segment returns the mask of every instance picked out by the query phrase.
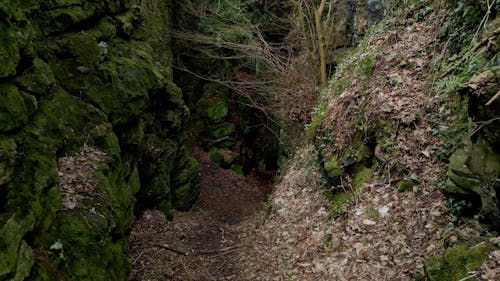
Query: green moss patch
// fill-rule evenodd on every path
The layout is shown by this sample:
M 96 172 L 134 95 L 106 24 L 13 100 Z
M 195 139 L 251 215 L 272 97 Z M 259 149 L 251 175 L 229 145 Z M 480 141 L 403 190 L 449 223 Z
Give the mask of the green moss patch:
M 213 126 L 210 133 L 214 140 L 218 140 L 231 135 L 235 132 L 235 125 L 232 123 L 225 122 L 227 123 L 223 123 Z
M 173 192 L 172 203 L 175 208 L 181 210 L 188 210 L 195 203 L 198 198 L 199 194 L 199 184 L 201 172 L 198 162 L 192 157 L 188 156 L 184 156 L 179 162 L 179 167 L 173 171 L 173 176 L 172 180 Z
M 30 112 L 30 107 L 34 107 L 27 102 L 16 86 L 9 84 L 0 84 L 0 132 L 5 132 L 19 127 L 25 124 L 28 120 Z
M 481 204 L 482 216 L 492 223 L 493 226 L 500 227 L 500 207 L 496 198 L 496 192 L 495 188 L 498 188 L 498 178 L 500 174 L 500 154 L 496 153 L 485 140 L 481 136 L 474 144 L 469 140 L 451 156 L 449 165 L 448 178 L 445 189 L 448 194 L 455 195 L 463 195 L 474 194 L 481 198 Z
M 0 186 L 1 186 L 10 180 L 14 172 L 15 164 L 16 160 L 18 156 L 17 145 L 13 139 L 9 138 L 0 138 Z
M 5 77 L 10 76 L 16 74 L 16 68 L 20 60 L 20 55 L 17 36 L 15 35 L 15 31 L 4 23 L 0 23 L 0 77 Z
M 397 190 L 401 192 L 405 192 L 412 191 L 415 184 L 412 180 L 406 180 L 404 179 L 397 182 L 396 185 Z
M 483 263 L 492 247 L 489 243 L 483 243 L 470 248 L 466 245 L 458 245 L 451 248 L 447 249 L 444 255 L 435 257 L 425 262 L 425 269 L 428 280 L 433 281 L 456 281 L 469 276 L 469 272 L 477 269 Z
M 332 156 L 329 160 L 324 163 L 324 168 L 328 176 L 332 178 L 336 178 L 341 176 L 343 172 L 343 171 L 339 162 L 339 160 L 336 156 Z

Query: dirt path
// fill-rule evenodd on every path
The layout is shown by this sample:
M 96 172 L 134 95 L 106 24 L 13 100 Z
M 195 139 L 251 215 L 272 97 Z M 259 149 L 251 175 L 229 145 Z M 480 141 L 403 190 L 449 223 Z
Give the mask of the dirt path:
M 237 263 L 240 253 L 247 245 L 242 243 L 244 237 L 255 225 L 255 220 L 266 197 L 265 192 L 269 190 L 269 183 L 260 181 L 256 176 L 251 175 L 245 178 L 236 174 L 232 171 L 219 168 L 213 165 L 206 153 L 198 150 L 194 154 L 202 167 L 202 178 L 199 205 L 190 212 L 174 212 L 174 220 L 170 221 L 161 213 L 157 211 L 146 211 L 136 222 L 130 236 L 131 250 L 130 256 L 132 267 L 128 280 L 146 281 L 161 280 L 241 280 Z

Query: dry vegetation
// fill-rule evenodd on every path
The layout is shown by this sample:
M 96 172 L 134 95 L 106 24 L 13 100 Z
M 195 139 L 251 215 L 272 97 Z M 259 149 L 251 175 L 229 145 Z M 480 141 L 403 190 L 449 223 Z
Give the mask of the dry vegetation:
M 108 157 L 106 153 L 96 148 L 85 145 L 76 155 L 60 157 L 57 161 L 58 175 L 59 175 L 61 192 L 63 196 L 62 203 L 66 209 L 75 209 L 81 200 L 91 200 L 99 196 L 99 190 L 97 190 L 99 183 L 95 176 L 98 166 L 106 161 Z
M 408 20 L 407 25 L 390 32 L 378 32 L 366 39 L 358 50 L 336 76 L 336 84 L 322 98 L 326 105 L 320 117 L 321 123 L 316 127 L 321 137 L 332 134 L 334 152 L 339 153 L 350 145 L 355 134 L 378 127 L 381 121 L 390 125 L 391 134 L 385 132 L 387 139 L 381 139 L 374 152 L 379 164 L 372 175 L 346 204 L 331 209 L 332 203 L 325 198 L 320 173 L 316 167 L 310 164 L 316 153 L 312 147 L 301 148 L 293 165 L 275 189 L 272 196 L 272 212 L 265 224 L 257 228 L 249 240 L 251 247 L 240 256 L 244 280 L 407 280 L 419 272 L 424 272 L 424 260 L 444 252 L 446 241 L 454 242 L 478 235 L 478 231 L 471 225 L 456 226 L 451 223 L 447 199 L 438 185 L 446 170 L 446 165 L 438 159 L 433 148 L 440 145 L 441 140 L 434 135 L 432 118 L 445 110 L 444 101 L 437 95 L 429 96 L 427 91 L 433 78 L 425 75 L 434 62 L 434 37 L 439 31 L 433 21 L 440 18 L 437 13 L 426 21 Z M 470 272 L 470 278 L 493 280 L 500 278 L 496 260 L 498 252 L 494 250 L 480 272 Z M 411 181 L 413 187 L 403 193 L 394 183 L 402 179 Z
M 478 234 L 478 230 L 472 225 L 457 226 L 451 223 L 447 199 L 438 185 L 446 171 L 446 165 L 438 159 L 434 147 L 439 146 L 442 140 L 433 133 L 433 115 L 446 113 L 444 102 L 438 95 L 429 95 L 432 78 L 425 74 L 437 63 L 435 38 L 439 32 L 438 20 L 440 16 L 438 10 L 425 21 L 408 20 L 407 24 L 390 31 L 376 32 L 366 39 L 356 53 L 345 62 L 335 78 L 335 84 L 326 93 L 321 101 L 324 105 L 315 128 L 320 135 L 331 134 L 337 146 L 332 149 L 338 153 L 350 145 L 354 135 L 362 131 L 366 135 L 382 121 L 390 125 L 391 134 L 386 134 L 375 149 L 377 165 L 372 175 L 346 203 L 332 209 L 332 203 L 325 195 L 325 182 L 316 163 L 316 151 L 312 145 L 305 145 L 298 150 L 286 172 L 277 184 L 264 210 L 259 214 L 254 212 L 231 225 L 231 244 L 214 246 L 216 257 L 224 256 L 224 263 L 218 257 L 215 264 L 207 265 L 204 269 L 214 269 L 211 273 L 199 274 L 191 265 L 198 256 L 188 257 L 170 252 L 174 264 L 181 260 L 180 271 L 185 271 L 186 280 L 407 280 L 424 269 L 424 260 L 444 252 L 446 245 Z M 299 60 L 285 66 L 290 69 L 288 75 L 277 84 L 286 100 L 283 113 L 300 122 L 308 121 L 304 114 L 314 101 L 307 98 L 315 92 L 310 86 L 317 77 L 308 76 L 307 68 L 296 67 L 302 64 Z M 500 280 L 499 250 L 495 248 L 479 271 L 471 272 L 468 279 L 487 280 Z M 402 179 L 411 181 L 413 186 L 404 192 L 395 187 L 395 182 Z M 132 255 L 134 263 L 143 259 L 135 248 Z M 131 240 L 136 243 L 142 234 L 134 232 Z M 220 249 L 229 249 L 231 254 L 226 254 Z M 212 175 L 221 175 L 219 170 Z M 257 205 L 250 203 L 251 209 Z

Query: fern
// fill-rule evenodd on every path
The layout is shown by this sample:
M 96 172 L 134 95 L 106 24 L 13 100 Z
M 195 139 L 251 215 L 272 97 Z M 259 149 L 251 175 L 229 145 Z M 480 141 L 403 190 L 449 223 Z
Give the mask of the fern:
M 448 76 L 441 79 L 436 82 L 434 86 L 435 91 L 439 93 L 449 93 L 456 90 L 464 85 L 469 79 L 469 77 L 462 75 L 451 75 L 453 76 Z
M 475 52 L 473 48 L 470 46 L 462 50 L 461 54 L 456 54 L 448 59 L 449 63 L 445 65 L 441 72 L 442 73 L 456 73 L 453 75 L 444 76 L 434 84 L 434 90 L 439 93 L 449 93 L 461 87 L 471 79 L 475 75 L 482 72 L 485 69 L 491 67 L 494 62 L 485 58 L 482 54 Z

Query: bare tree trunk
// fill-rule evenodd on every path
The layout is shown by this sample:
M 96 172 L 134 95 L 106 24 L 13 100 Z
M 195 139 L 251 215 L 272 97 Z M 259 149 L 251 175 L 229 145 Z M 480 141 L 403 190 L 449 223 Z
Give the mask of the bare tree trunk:
M 318 39 L 319 50 L 320 64 L 321 82 L 321 86 L 322 88 L 326 88 L 327 84 L 326 61 L 326 44 L 321 23 L 321 17 L 323 13 L 326 4 L 326 0 L 322 0 L 320 5 L 316 11 L 315 12 L 315 18 L 316 32 Z

